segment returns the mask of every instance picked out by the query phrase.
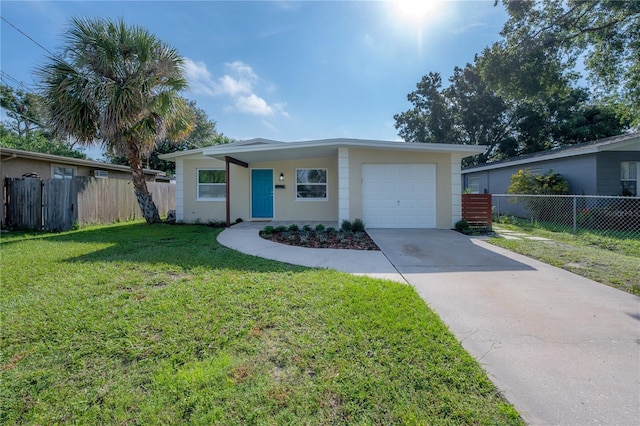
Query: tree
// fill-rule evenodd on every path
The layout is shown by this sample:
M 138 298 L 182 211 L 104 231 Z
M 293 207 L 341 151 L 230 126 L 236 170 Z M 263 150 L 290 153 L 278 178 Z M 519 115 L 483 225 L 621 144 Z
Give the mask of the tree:
M 175 162 L 167 161 L 160 159 L 159 155 L 173 152 L 233 142 L 233 140 L 217 132 L 216 127 L 216 122 L 208 117 L 205 111 L 197 106 L 195 101 L 185 101 L 190 112 L 193 118 L 193 129 L 186 139 L 179 141 L 172 140 L 169 136 L 159 143 L 158 142 L 151 153 L 142 157 L 143 163 L 145 167 L 163 171 L 169 174 L 175 174 Z M 116 164 L 129 165 L 128 160 L 126 156 L 120 156 L 108 150 L 105 155 L 109 162 Z
M 0 106 L 7 110 L 7 115 L 11 120 L 10 125 L 12 130 L 16 132 L 18 137 L 29 135 L 32 130 L 39 127 L 41 122 L 44 121 L 42 108 L 43 100 L 39 95 L 20 89 L 15 89 L 4 84 L 0 84 Z
M 20 136 L 14 131 L 0 124 L 0 146 L 10 148 L 19 149 L 29 151 L 76 158 L 86 159 L 88 157 L 82 152 L 74 149 L 65 143 L 51 138 L 40 130 L 36 130 L 32 131 L 27 134 Z
M 562 58 L 566 66 L 572 68 L 582 55 L 586 69 L 599 97 L 606 101 L 616 104 L 617 112 L 622 119 L 631 121 L 634 126 L 640 125 L 640 45 L 640 0 L 587 0 L 502 0 L 509 17 L 501 33 L 510 47 L 522 52 L 532 50 L 540 50 L 553 57 Z
M 628 121 L 620 120 L 613 106 L 594 102 L 589 90 L 575 86 L 577 76 L 564 65 L 559 57 L 547 56 L 543 49 L 522 52 L 510 48 L 502 41 L 487 48 L 464 68 L 455 67 L 453 75 L 449 79 L 450 85 L 443 89 L 439 74 L 430 73 L 423 77 L 416 90 L 407 96 L 414 108 L 394 116 L 400 137 L 410 142 L 436 142 L 487 145 L 487 151 L 464 164 L 484 163 L 561 146 L 621 134 L 628 126 Z
M 395 126 L 399 131 L 399 135 L 406 141 L 413 142 L 444 143 L 458 143 L 459 139 L 455 133 L 451 109 L 441 89 L 442 83 L 441 74 L 431 72 L 423 77 L 417 85 L 417 89 L 407 95 L 407 100 L 415 106 L 411 109 L 403 113 L 394 115 L 396 121 Z
M 138 203 L 147 223 L 160 222 L 159 214 L 146 185 L 141 157 L 152 152 L 155 145 L 169 135 L 175 140 L 183 140 L 191 131 L 192 119 L 179 92 L 187 87 L 183 69 L 183 60 L 175 50 L 141 27 L 127 25 L 122 19 L 117 22 L 101 19 L 73 18 L 64 43 L 64 57 L 50 56 L 47 63 L 38 70 L 41 79 L 42 93 L 49 109 L 49 124 L 55 133 L 72 136 L 81 144 L 90 145 L 99 142 L 113 152 L 127 157 L 131 168 L 133 184 Z

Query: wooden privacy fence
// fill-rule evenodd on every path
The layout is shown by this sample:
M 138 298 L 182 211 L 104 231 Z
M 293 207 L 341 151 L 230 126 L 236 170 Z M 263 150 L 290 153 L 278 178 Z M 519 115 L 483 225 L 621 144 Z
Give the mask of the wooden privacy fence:
M 143 218 L 136 199 L 132 182 L 122 179 L 104 179 L 85 177 L 77 177 L 69 180 L 63 179 L 5 178 L 5 200 L 6 224 L 11 227 L 26 229 L 60 231 L 71 229 L 74 225 L 82 226 L 88 224 L 109 223 Z M 147 182 L 148 188 L 161 216 L 166 216 L 169 210 L 175 209 L 175 184 Z
M 475 227 L 481 226 L 484 227 L 491 228 L 492 224 L 492 198 L 491 194 L 462 194 L 462 218 L 468 222 L 470 226 Z

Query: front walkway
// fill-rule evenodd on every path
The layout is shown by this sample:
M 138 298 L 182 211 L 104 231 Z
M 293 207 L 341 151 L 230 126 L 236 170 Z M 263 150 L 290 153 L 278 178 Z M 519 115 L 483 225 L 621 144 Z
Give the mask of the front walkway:
M 328 268 L 359 275 L 388 279 L 406 284 L 407 283 L 381 251 L 305 248 L 285 245 L 266 240 L 259 236 L 259 231 L 268 225 L 275 226 L 283 225 L 287 226 L 294 222 L 243 222 L 226 229 L 218 235 L 218 242 L 227 247 L 248 254 L 292 264 L 311 267 Z M 295 222 L 301 226 L 307 224 L 313 226 L 320 222 Z M 321 222 L 326 226 L 338 227 L 337 223 Z

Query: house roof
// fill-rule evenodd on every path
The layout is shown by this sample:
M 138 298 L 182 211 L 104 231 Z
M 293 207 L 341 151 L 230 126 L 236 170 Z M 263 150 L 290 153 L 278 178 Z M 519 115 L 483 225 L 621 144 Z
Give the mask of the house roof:
M 457 153 L 468 156 L 483 152 L 485 148 L 481 146 L 445 144 L 418 143 L 340 138 L 332 139 L 289 142 L 274 141 L 262 139 L 253 139 L 225 145 L 219 145 L 176 153 L 162 155 L 161 158 L 171 160 L 182 156 L 198 154 L 224 160 L 224 156 L 231 156 L 239 160 L 249 163 L 261 161 L 290 160 L 304 158 L 320 158 L 337 156 L 338 148 L 342 147 L 417 152 L 446 153 Z
M 16 149 L 12 148 L 0 147 L 0 157 L 2 162 L 7 161 L 13 158 L 21 158 L 52 162 L 52 163 L 79 166 L 83 166 L 95 169 L 128 172 L 132 171 L 129 166 L 112 164 L 89 160 L 75 158 Z M 163 171 L 151 169 L 143 169 L 144 173 L 150 175 L 165 175 Z
M 556 148 L 511 158 L 486 164 L 471 166 L 462 170 L 462 173 L 468 173 L 526 164 L 549 160 L 583 155 L 606 151 L 640 151 L 640 132 L 635 132 L 597 140 Z

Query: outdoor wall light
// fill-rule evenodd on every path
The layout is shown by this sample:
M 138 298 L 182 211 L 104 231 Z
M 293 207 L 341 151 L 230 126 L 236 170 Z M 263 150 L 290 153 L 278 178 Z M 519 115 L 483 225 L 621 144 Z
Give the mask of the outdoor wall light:
M 282 173 L 281 172 L 279 176 L 279 180 L 280 182 L 284 181 L 284 174 Z

